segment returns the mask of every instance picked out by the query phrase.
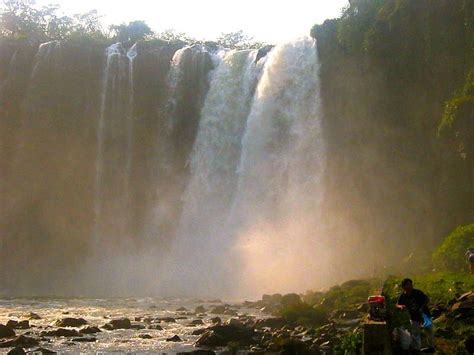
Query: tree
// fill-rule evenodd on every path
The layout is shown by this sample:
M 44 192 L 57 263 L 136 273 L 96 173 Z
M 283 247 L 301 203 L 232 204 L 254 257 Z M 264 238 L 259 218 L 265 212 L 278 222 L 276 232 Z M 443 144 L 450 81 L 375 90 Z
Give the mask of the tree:
M 452 233 L 447 236 L 433 254 L 433 261 L 435 265 L 439 270 L 459 272 L 467 269 L 467 259 L 465 254 L 468 248 L 472 248 L 474 244 L 474 224 L 462 226 L 455 229 Z
M 264 43 L 254 41 L 253 37 L 248 36 L 241 30 L 237 31 L 228 33 L 222 33 L 220 37 L 216 41 L 219 45 L 225 48 L 232 49 L 257 49 L 265 46 Z
M 105 39 L 100 22 L 100 17 L 95 9 L 84 14 L 79 14 L 72 17 L 60 14 L 60 8 L 55 5 L 45 6 L 41 8 L 36 8 L 34 0 L 4 0 L 3 5 L 0 9 L 0 36 L 7 37 L 13 39 L 27 39 L 36 42 L 42 42 L 50 40 L 63 40 L 75 37 L 88 37 L 98 39 Z
M 118 41 L 123 42 L 130 41 L 135 42 L 146 39 L 151 37 L 154 33 L 148 25 L 143 21 L 133 21 L 128 24 L 124 24 L 111 26 L 111 29 L 114 34 L 114 39 Z
M 39 40 L 44 40 L 46 36 L 45 33 L 43 14 L 34 7 L 35 2 L 32 0 L 4 0 L 0 17 L 0 32 L 2 36 L 18 39 L 19 38 L 31 38 Z
M 181 42 L 191 43 L 195 43 L 199 42 L 195 39 L 182 32 L 178 32 L 174 29 L 168 29 L 158 34 L 157 37 L 163 40 L 171 42 Z

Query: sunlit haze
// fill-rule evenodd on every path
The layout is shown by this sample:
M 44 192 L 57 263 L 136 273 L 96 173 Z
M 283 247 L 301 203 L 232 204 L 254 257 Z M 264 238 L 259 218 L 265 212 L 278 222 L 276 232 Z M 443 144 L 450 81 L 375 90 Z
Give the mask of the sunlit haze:
M 68 14 L 82 13 L 95 9 L 102 15 L 105 24 L 115 24 L 137 20 L 144 20 L 157 32 L 169 29 L 174 29 L 199 39 L 214 39 L 222 33 L 242 30 L 257 40 L 272 43 L 277 43 L 306 35 L 314 23 L 321 23 L 327 19 L 336 17 L 340 14 L 342 7 L 346 5 L 347 0 L 303 0 L 281 1 L 262 0 L 258 1 L 248 0 L 233 1 L 211 0 L 177 0 L 155 1 L 145 0 L 125 1 L 105 0 L 101 1 L 91 0 L 38 0 L 38 5 L 57 4 Z

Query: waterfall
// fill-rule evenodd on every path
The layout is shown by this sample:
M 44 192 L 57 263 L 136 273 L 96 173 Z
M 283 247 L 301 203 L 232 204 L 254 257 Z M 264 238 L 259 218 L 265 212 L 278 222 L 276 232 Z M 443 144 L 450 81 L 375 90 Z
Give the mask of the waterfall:
M 172 59 L 167 79 L 167 87 L 168 95 L 164 109 L 165 113 L 164 127 L 160 131 L 156 152 L 158 159 L 157 168 L 157 192 L 158 200 L 153 210 L 153 223 L 160 240 L 170 240 L 176 228 L 176 222 L 180 217 L 182 197 L 188 177 L 189 163 L 189 157 L 197 134 L 200 117 L 200 113 L 209 85 L 209 73 L 215 67 L 211 54 L 202 46 L 195 45 L 183 47 L 175 52 Z
M 94 234 L 97 242 L 102 238 L 103 234 L 126 237 L 128 233 L 128 221 L 130 197 L 130 182 L 132 162 L 133 128 L 133 117 L 134 69 L 133 64 L 137 54 L 137 46 L 132 46 L 127 52 L 121 43 L 116 43 L 106 49 L 106 62 L 103 77 L 100 111 L 97 132 L 97 143 L 95 209 L 95 229 Z
M 313 41 L 309 39 L 305 39 L 276 47 L 270 54 L 255 96 L 242 144 L 242 153 L 239 169 L 239 179 L 234 211 L 245 222 L 252 222 L 259 218 L 277 218 L 291 211 L 313 208 L 318 205 L 321 194 L 321 180 L 324 164 L 324 142 L 321 135 L 321 120 L 319 90 L 319 68 L 316 50 Z M 308 200 L 308 191 L 313 193 Z
M 274 286 L 278 283 L 273 272 L 262 268 L 262 261 L 274 264 L 273 268 L 284 273 L 294 273 L 295 280 L 285 282 L 289 288 L 301 289 L 302 274 L 313 274 L 317 265 L 310 259 L 317 254 L 318 240 L 319 206 L 323 191 L 322 178 L 325 161 L 325 147 L 321 132 L 321 115 L 319 91 L 319 66 L 315 43 L 308 38 L 278 46 L 271 51 L 267 58 L 256 64 L 257 51 L 227 52 L 213 73 L 208 94 L 203 107 L 197 136 L 190 159 L 190 178 L 183 196 L 184 202 L 174 260 L 176 267 L 172 272 L 181 282 L 179 286 L 182 292 L 225 292 L 231 290 L 235 293 L 240 281 L 248 289 L 261 291 L 261 287 L 272 289 L 268 275 L 272 275 Z M 303 272 L 298 269 L 297 261 L 304 262 L 309 269 Z
M 190 264 L 172 272 L 186 279 L 186 287 L 192 288 L 215 281 L 222 269 L 210 270 L 221 256 L 219 244 L 223 246 L 225 229 L 223 222 L 229 210 L 237 181 L 236 173 L 241 149 L 241 140 L 261 66 L 256 63 L 257 51 L 230 51 L 223 55 L 222 59 L 218 61 L 210 82 L 210 88 L 203 105 L 197 137 L 190 158 L 190 177 L 183 195 L 184 205 L 175 245 L 175 258 L 188 260 Z M 192 271 L 187 267 L 192 264 Z
M 254 288 L 256 292 L 265 291 L 281 287 L 280 292 L 304 288 L 306 280 L 313 279 L 324 262 L 322 250 L 319 214 L 319 208 L 323 192 L 322 178 L 325 165 L 325 146 L 321 130 L 321 110 L 319 80 L 319 65 L 315 42 L 310 39 L 302 39 L 297 41 L 278 46 L 270 53 L 261 79 L 258 85 L 242 142 L 242 153 L 238 170 L 239 180 L 229 224 L 236 232 L 236 252 L 240 260 L 243 277 L 241 281 L 242 289 Z

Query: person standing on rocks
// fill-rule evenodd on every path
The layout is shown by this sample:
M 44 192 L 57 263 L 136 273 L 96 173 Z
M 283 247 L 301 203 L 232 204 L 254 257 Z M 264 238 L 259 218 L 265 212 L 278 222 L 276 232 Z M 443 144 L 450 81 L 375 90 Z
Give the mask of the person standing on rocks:
M 412 346 L 415 351 L 420 351 L 428 353 L 434 353 L 434 337 L 433 326 L 431 320 L 431 316 L 428 307 L 429 299 L 422 291 L 414 288 L 412 280 L 407 278 L 402 281 L 401 286 L 404 292 L 399 296 L 396 307 L 401 310 L 407 310 L 410 315 L 410 320 L 412 328 L 411 332 L 412 334 Z M 421 332 L 423 327 L 426 332 L 428 343 L 428 347 L 421 350 Z M 426 324 L 426 320 L 429 320 L 428 324 Z
M 470 273 L 473 274 L 474 274 L 474 248 L 469 248 L 466 253 L 467 258 L 470 265 Z

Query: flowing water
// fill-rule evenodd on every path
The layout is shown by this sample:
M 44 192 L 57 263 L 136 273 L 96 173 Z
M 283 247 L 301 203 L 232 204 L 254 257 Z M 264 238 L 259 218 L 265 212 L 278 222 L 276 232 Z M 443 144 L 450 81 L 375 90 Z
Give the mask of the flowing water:
M 45 258 L 37 258 L 27 244 L 11 240 L 12 249 L 19 250 L 18 260 L 27 265 L 37 259 L 38 274 L 48 275 L 55 283 L 43 285 L 39 294 L 135 295 L 256 297 L 265 292 L 298 291 L 313 287 L 307 280 L 317 280 L 325 266 L 323 237 L 321 231 L 320 204 L 324 191 L 322 179 L 326 158 L 321 122 L 322 117 L 319 89 L 319 61 L 314 41 L 304 38 L 274 48 L 264 56 L 257 50 L 235 51 L 213 50 L 201 45 L 174 47 L 169 44 L 128 46 L 120 43 L 110 46 L 101 57 L 102 64 L 94 66 L 93 55 L 83 54 L 90 63 L 71 63 L 82 50 L 57 42 L 42 44 L 34 59 L 29 94 L 24 98 L 25 116 L 32 124 L 29 134 L 42 150 L 39 154 L 49 165 L 42 172 L 44 181 L 28 184 L 39 188 L 34 206 L 26 206 L 35 212 L 32 228 L 39 227 Z M 72 71 L 81 64 L 91 78 L 97 76 L 96 93 L 93 82 L 84 79 L 84 73 Z M 152 196 L 153 207 L 139 201 L 142 196 Z M 72 72 L 71 83 L 62 83 L 62 76 Z M 141 184 L 151 176 L 157 181 L 142 188 Z M 76 102 L 75 95 L 85 90 L 91 91 Z M 24 159 L 26 166 L 37 157 L 33 155 Z M 97 104 L 95 117 L 94 111 L 82 106 Z M 82 165 L 75 167 L 76 157 L 81 155 Z M 138 206 L 143 219 L 135 220 Z M 6 291 L 17 286 L 10 281 Z M 83 174 L 79 182 L 75 178 L 79 171 Z M 31 152 L 38 147 L 28 142 Z M 27 290 L 29 282 L 25 281 L 22 290 Z M 53 152 L 55 159 L 44 159 Z M 71 139 L 75 145 L 62 144 Z M 63 141 L 54 142 L 64 133 Z M 36 111 L 42 114 L 35 122 Z M 66 265 L 69 273 L 60 272 Z M 82 218 L 76 222 L 78 212 Z
M 104 299 L 75 298 L 67 299 L 31 299 L 0 299 L 0 324 L 5 324 L 10 320 L 17 320 L 28 319 L 32 312 L 41 318 L 30 320 L 32 328 L 24 330 L 16 330 L 16 334 L 23 334 L 36 337 L 43 331 L 49 331 L 58 328 L 53 324 L 58 320 L 70 317 L 84 319 L 89 323 L 81 328 L 96 326 L 101 327 L 113 319 L 120 319 L 127 317 L 137 329 L 120 329 L 111 331 L 103 329 L 98 333 L 81 337 L 96 340 L 91 342 L 78 341 L 79 336 L 73 337 L 51 337 L 43 338 L 41 345 L 31 349 L 36 349 L 40 347 L 60 353 L 118 353 L 151 354 L 161 353 L 172 354 L 196 350 L 194 344 L 200 335 L 192 335 L 197 330 L 206 328 L 213 324 L 211 319 L 217 316 L 208 312 L 215 307 L 223 304 L 218 300 L 140 298 Z M 252 317 L 263 318 L 267 317 L 257 310 L 246 308 L 240 305 L 234 305 L 235 314 L 245 314 Z M 195 308 L 199 306 L 205 307 L 206 313 L 196 313 Z M 176 335 L 182 340 L 175 342 L 166 340 Z M 224 322 L 232 317 L 228 315 L 218 314 Z M 202 320 L 202 325 L 191 325 L 191 321 Z M 0 349 L 0 354 L 7 353 L 9 349 Z M 159 324 L 160 330 L 151 329 Z M 71 330 L 80 328 L 67 328 Z

